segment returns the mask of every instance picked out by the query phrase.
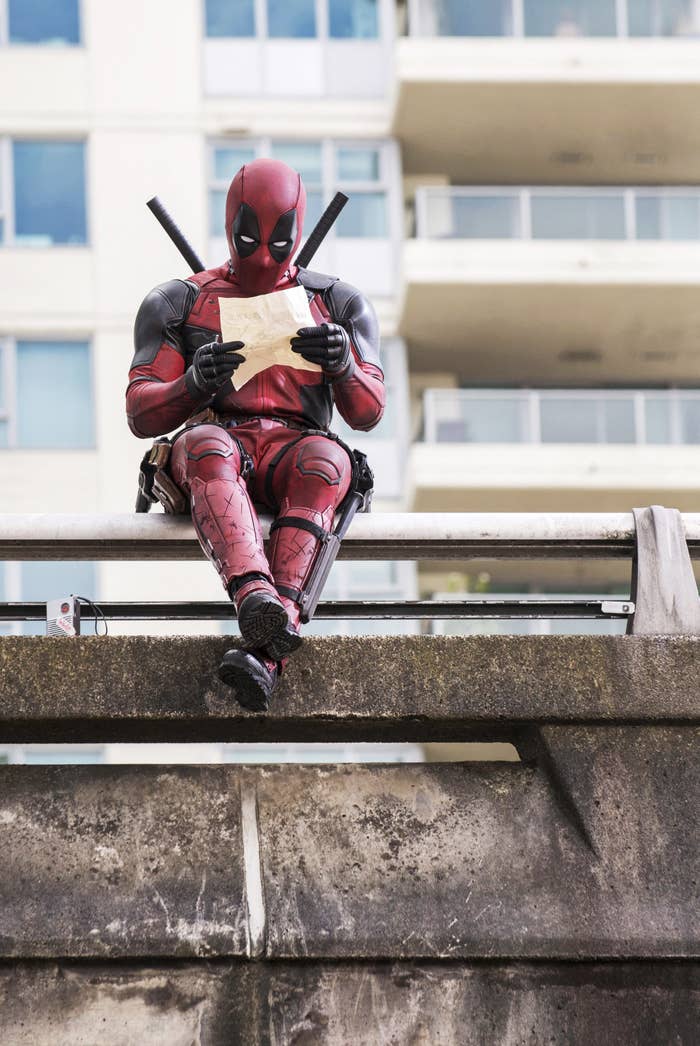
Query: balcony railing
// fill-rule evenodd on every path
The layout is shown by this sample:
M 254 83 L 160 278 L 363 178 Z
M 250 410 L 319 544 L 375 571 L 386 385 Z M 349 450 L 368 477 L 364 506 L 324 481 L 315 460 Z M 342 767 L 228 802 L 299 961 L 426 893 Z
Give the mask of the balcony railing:
M 634 391 L 568 390 L 430 389 L 424 393 L 424 437 L 427 442 L 465 443 L 628 444 L 700 444 L 700 391 L 679 390 L 657 391 L 642 390 Z
M 570 240 L 643 240 L 700 241 L 700 191 L 694 188 L 664 189 L 629 188 L 619 189 L 493 187 L 430 186 L 416 190 L 416 236 L 423 238 Z
M 696 0 L 545 0 L 466 0 L 409 0 L 409 33 L 416 36 L 479 37 L 546 37 L 573 38 L 585 36 L 596 37 L 690 37 L 700 34 L 700 6 Z

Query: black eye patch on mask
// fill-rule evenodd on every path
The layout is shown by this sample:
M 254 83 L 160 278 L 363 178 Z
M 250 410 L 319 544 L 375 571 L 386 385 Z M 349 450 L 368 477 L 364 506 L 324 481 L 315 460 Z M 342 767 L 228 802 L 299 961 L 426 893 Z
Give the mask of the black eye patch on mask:
M 247 203 L 242 203 L 234 220 L 232 230 L 232 238 L 239 257 L 244 258 L 253 254 L 260 245 L 260 231 L 257 217 L 255 212 Z
M 277 222 L 268 242 L 268 248 L 273 259 L 278 262 L 283 262 L 291 253 L 297 235 L 297 212 L 295 207 L 281 215 Z M 283 242 L 283 246 L 275 246 L 275 243 Z

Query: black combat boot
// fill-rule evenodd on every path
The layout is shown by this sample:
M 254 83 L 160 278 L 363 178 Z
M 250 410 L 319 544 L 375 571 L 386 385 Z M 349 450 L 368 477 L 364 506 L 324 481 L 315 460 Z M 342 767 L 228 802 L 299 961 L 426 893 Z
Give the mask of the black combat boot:
M 247 575 L 241 579 L 234 579 L 229 586 L 229 593 L 236 606 L 238 622 L 242 637 L 249 648 L 261 651 L 274 661 L 278 661 L 298 648 L 302 642 L 302 638 L 290 623 L 288 614 L 274 586 L 260 575 Z
M 234 648 L 225 653 L 218 670 L 219 678 L 233 689 L 238 703 L 247 710 L 259 712 L 267 711 L 270 696 L 275 688 L 282 670 L 282 663 L 267 659 L 262 651 Z

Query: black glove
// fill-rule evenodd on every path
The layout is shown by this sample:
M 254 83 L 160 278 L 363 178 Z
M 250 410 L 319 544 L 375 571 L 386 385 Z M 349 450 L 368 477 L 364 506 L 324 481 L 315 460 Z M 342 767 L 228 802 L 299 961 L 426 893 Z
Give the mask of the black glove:
M 296 337 L 291 339 L 291 348 L 309 362 L 320 365 L 323 371 L 331 375 L 337 375 L 343 372 L 351 361 L 351 345 L 349 337 L 344 328 L 337 324 L 324 323 L 320 326 L 300 328 Z
M 245 357 L 236 351 L 244 347 L 244 343 L 240 341 L 221 342 L 210 342 L 199 347 L 196 351 L 191 365 L 186 372 L 186 380 L 191 392 L 200 394 L 208 393 L 213 394 L 229 380 L 239 365 L 244 362 Z

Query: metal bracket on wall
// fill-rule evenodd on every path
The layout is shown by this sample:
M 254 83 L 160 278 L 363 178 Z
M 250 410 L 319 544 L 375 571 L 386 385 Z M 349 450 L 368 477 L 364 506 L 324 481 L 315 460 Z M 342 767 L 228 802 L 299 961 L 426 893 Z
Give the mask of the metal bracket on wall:
M 688 549 L 683 521 L 679 511 L 658 506 L 633 510 L 636 529 L 636 546 L 633 560 L 631 598 L 635 605 L 635 613 L 628 622 L 627 633 L 634 635 L 700 635 L 700 598 Z

